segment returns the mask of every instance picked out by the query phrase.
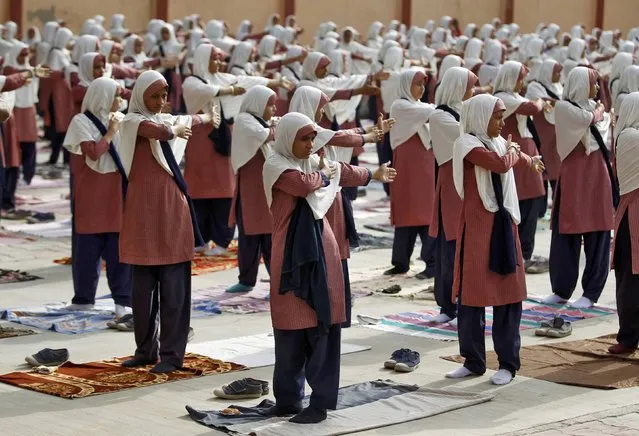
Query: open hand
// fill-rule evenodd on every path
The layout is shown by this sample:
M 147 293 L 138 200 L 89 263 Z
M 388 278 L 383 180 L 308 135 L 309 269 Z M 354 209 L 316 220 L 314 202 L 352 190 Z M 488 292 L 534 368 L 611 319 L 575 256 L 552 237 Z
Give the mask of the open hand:
M 189 140 L 188 139 L 192 136 L 192 132 L 191 128 L 187 127 L 186 125 L 178 124 L 174 126 L 175 135 L 180 138 Z
M 334 178 L 337 170 L 336 165 L 331 165 L 326 163 L 323 155 L 320 156 L 320 160 L 319 167 L 320 165 L 320 170 L 325 177 L 329 179 L 329 180 Z
M 220 125 L 221 123 L 221 116 L 220 111 L 217 105 L 213 105 L 213 107 L 211 113 L 211 123 L 216 130 Z
M 115 114 L 116 113 L 110 113 L 109 116 L 108 127 L 108 131 L 112 132 L 114 134 L 118 132 L 120 123 L 119 120 Z
M 382 131 L 383 134 L 389 132 L 394 125 L 396 121 L 395 119 L 391 118 L 390 118 L 386 120 L 383 119 L 383 114 L 380 114 L 378 118 L 377 125 L 377 129 Z
M 42 78 L 46 78 L 50 77 L 51 73 L 51 70 L 47 67 L 42 67 L 41 65 L 37 65 L 33 70 L 35 77 Z
M 532 158 L 532 162 L 531 166 L 537 173 L 541 173 L 545 170 L 545 166 L 542 160 L 541 156 L 533 156 Z
M 397 171 L 393 168 L 389 167 L 390 161 L 381 165 L 373 174 L 372 178 L 383 183 L 389 183 L 393 182 L 397 175 Z

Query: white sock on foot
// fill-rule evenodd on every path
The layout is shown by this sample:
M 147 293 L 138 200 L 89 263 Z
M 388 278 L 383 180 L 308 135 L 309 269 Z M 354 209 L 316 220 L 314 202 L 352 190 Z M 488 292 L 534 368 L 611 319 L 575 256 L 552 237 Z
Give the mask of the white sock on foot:
M 125 315 L 128 314 L 132 313 L 132 312 L 131 308 L 121 305 L 116 304 L 115 307 L 115 312 L 116 318 L 120 318 Z
M 464 378 L 469 376 L 476 375 L 476 374 L 471 371 L 470 370 L 463 366 L 447 373 L 444 377 L 454 379 Z
M 566 302 L 566 300 L 556 294 L 552 294 L 542 300 L 542 303 L 547 304 L 562 304 Z
M 445 323 L 451 321 L 451 318 L 447 315 L 443 313 L 440 314 L 430 319 L 430 322 L 439 323 Z
M 490 380 L 493 384 L 498 385 L 505 385 L 509 383 L 513 380 L 513 376 L 510 371 L 503 369 L 501 369 L 491 376 Z
M 217 256 L 225 254 L 227 251 L 228 250 L 224 248 L 219 246 L 216 246 L 211 249 L 206 251 L 204 254 L 207 256 Z
M 455 318 L 453 319 L 448 323 L 452 326 L 457 327 L 458 323 L 458 318 Z
M 69 311 L 88 311 L 93 310 L 94 306 L 93 304 L 70 304 L 63 308 Z
M 591 300 L 586 297 L 583 296 L 571 303 L 570 302 L 570 306 L 574 308 L 587 309 L 591 308 L 594 304 Z

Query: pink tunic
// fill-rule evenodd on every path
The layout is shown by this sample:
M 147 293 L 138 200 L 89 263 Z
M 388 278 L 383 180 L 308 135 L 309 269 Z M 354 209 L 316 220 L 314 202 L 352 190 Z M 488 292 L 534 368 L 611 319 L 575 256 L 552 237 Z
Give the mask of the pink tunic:
M 291 216 L 300 197 L 305 197 L 325 185 L 319 172 L 307 174 L 291 170 L 283 173 L 273 187 L 273 201 L 271 205 L 274 226 L 272 241 L 270 304 L 273 327 L 278 329 L 289 330 L 296 330 L 317 327 L 317 317 L 314 311 L 307 303 L 295 296 L 293 292 L 279 293 L 285 243 Z M 324 217 L 322 240 L 326 263 L 331 311 L 331 324 L 338 324 L 346 321 L 344 282 L 339 250 L 335 237 L 326 217 Z
M 190 214 L 186 198 L 179 189 L 172 175 L 162 168 L 153 156 L 148 138 L 168 141 L 171 133 L 169 129 L 149 121 L 143 121 L 138 128 L 133 161 L 129 177 L 128 189 L 125 203 L 122 228 L 120 234 L 120 262 L 136 265 L 165 265 L 186 262 L 192 260 L 194 251 L 194 237 Z M 193 126 L 198 124 L 198 118 L 193 117 Z
M 243 231 L 247 235 L 271 234 L 273 225 L 271 214 L 267 204 L 264 191 L 263 176 L 263 168 L 265 160 L 264 155 L 261 150 L 258 150 L 254 157 L 247 163 L 239 169 L 237 176 L 239 187 L 239 196 L 241 204 Z M 236 223 L 236 204 L 238 197 L 237 187 L 233 200 L 229 220 L 229 227 L 234 228 Z
M 98 160 L 103 154 L 108 153 L 109 145 L 102 139 L 96 143 L 92 141 L 80 143 L 83 155 L 71 154 L 71 166 L 73 174 L 74 218 L 75 231 L 80 234 L 113 233 L 120 232 L 122 225 L 123 198 L 122 193 L 122 180 L 119 171 L 103 174 L 92 170 L 86 163 L 86 156 L 93 160 Z
M 71 89 L 66 81 L 62 72 L 57 71 L 52 73 L 51 77 L 52 81 L 52 93 L 56 131 L 58 133 L 62 133 L 66 132 L 73 116 L 74 108 L 74 104 Z
M 74 105 L 73 110 L 75 115 L 80 114 L 81 110 L 82 103 L 87 91 L 87 87 L 78 84 L 73 86 L 71 91 L 73 99 Z
M 559 177 L 560 189 L 559 232 L 563 234 L 582 234 L 597 231 L 610 231 L 613 227 L 613 208 L 611 186 L 610 180 L 605 163 L 600 151 L 593 151 L 588 157 L 581 141 L 561 164 Z
M 326 215 L 328 222 L 332 229 L 340 251 L 340 259 L 344 260 L 350 258 L 350 245 L 346 233 L 345 219 L 342 201 L 342 194 L 339 192 Z M 369 172 L 366 168 L 353 166 L 341 163 L 341 170 L 340 185 L 344 187 L 350 187 L 363 186 L 368 180 Z
M 4 157 L 4 166 L 7 168 L 16 168 L 21 166 L 21 151 L 17 136 L 17 127 L 15 118 L 12 115 L 3 125 L 3 133 L 2 137 L 4 152 L 6 153 Z
M 508 154 L 502 157 L 487 149 L 475 148 L 464 158 L 464 196 L 457 236 L 458 241 L 455 258 L 454 279 L 452 301 L 455 302 L 462 285 L 462 304 L 466 306 L 480 307 L 497 306 L 524 301 L 527 296 L 525 276 L 517 225 L 512 221 L 512 226 L 517 254 L 517 265 L 516 272 L 508 275 L 500 275 L 489 270 L 490 244 L 494 214 L 485 209 L 478 192 L 475 173 L 475 164 L 496 173 L 504 173 L 520 162 L 528 167 L 531 159 L 522 153 L 521 158 L 513 154 Z M 463 248 L 463 266 L 461 262 L 461 252 Z M 463 268 L 463 279 L 460 273 Z
M 528 102 L 520 105 L 516 112 L 504 120 L 505 124 L 501 134 L 502 138 L 506 138 L 512 134 L 512 141 L 520 145 L 521 151 L 529 156 L 535 156 L 540 155 L 532 138 L 522 138 L 518 132 L 516 114 L 529 116 L 541 112 L 533 102 Z M 532 171 L 528 168 L 519 168 L 515 167 L 514 171 L 517 190 L 519 200 L 524 200 L 536 198 L 544 195 L 545 191 L 542 174 Z
M 621 196 L 620 203 L 615 216 L 615 221 L 614 232 L 615 236 L 611 248 L 611 268 L 614 269 L 614 259 L 616 238 L 620 224 L 625 214 L 627 213 L 630 237 L 631 241 L 632 265 L 632 274 L 639 274 L 639 190 L 635 190 L 627 194 Z
M 393 165 L 397 172 L 396 180 L 390 185 L 391 201 L 391 224 L 396 227 L 429 226 L 432 218 L 435 195 L 435 158 L 432 149 L 426 150 L 419 136 L 416 134 L 393 150 Z
M 459 223 L 462 207 L 462 201 L 458 194 L 454 185 L 453 174 L 452 159 L 439 167 L 431 225 L 429 229 L 429 235 L 434 238 L 438 236 L 440 224 L 439 219 L 439 210 L 441 204 L 441 211 L 444 233 L 446 241 L 454 241 L 457 237 L 457 230 Z
M 533 116 L 533 118 L 541 142 L 541 151 L 546 169 L 548 180 L 554 181 L 558 179 L 559 175 L 559 170 L 561 162 L 557 149 L 556 142 L 556 133 L 555 126 L 549 123 L 546 119 L 543 113 Z
M 209 139 L 208 135 L 212 128 L 209 124 L 202 124 L 193 129 L 192 135 L 186 148 L 184 177 L 188 186 L 191 197 L 195 199 L 228 198 L 234 198 L 236 187 L 236 178 L 233 172 L 230 156 L 224 156 L 215 151 L 213 142 Z

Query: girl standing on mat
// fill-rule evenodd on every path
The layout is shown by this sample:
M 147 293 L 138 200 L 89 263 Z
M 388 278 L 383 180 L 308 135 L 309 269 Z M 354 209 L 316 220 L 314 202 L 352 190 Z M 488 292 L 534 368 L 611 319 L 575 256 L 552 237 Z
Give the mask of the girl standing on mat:
M 122 164 L 129 180 L 120 239 L 120 261 L 132 265 L 132 304 L 137 349 L 133 358 L 123 363 L 124 367 L 134 367 L 157 363 L 151 371 L 155 373 L 174 372 L 182 366 L 189 328 L 191 291 L 191 264 L 195 243 L 202 245 L 193 206 L 178 164 L 182 159 L 192 128 L 200 124 L 219 123 L 219 116 L 213 112 L 190 116 L 176 116 L 161 113 L 168 100 L 168 83 L 158 71 L 146 71 L 140 75 L 134 87 L 128 113 L 120 125 Z
M 341 324 L 345 321 L 344 283 L 338 245 L 325 215 L 333 203 L 340 183 L 357 180 L 361 185 L 372 177 L 381 181 L 392 181 L 395 171 L 383 165 L 373 174 L 367 169 L 340 163 L 333 163 L 313 155 L 316 132 L 315 122 L 300 113 L 287 113 L 278 123 L 273 151 L 265 163 L 263 172 L 265 193 L 273 218 L 273 247 L 271 265 L 271 313 L 274 330 L 276 359 L 273 384 L 276 403 L 269 413 L 280 416 L 297 414 L 290 421 L 298 423 L 316 423 L 326 419 L 328 409 L 336 409 L 339 385 Z M 309 382 L 312 392 L 309 406 L 302 410 L 305 380 Z
M 532 158 L 520 151 L 518 145 L 501 137 L 506 107 L 500 99 L 489 95 L 479 95 L 468 100 L 462 107 L 461 122 L 463 134 L 455 141 L 453 149 L 453 176 L 456 189 L 462 200 L 462 211 L 457 234 L 453 299 L 458 301 L 458 329 L 460 353 L 465 359 L 463 366 L 446 374 L 449 379 L 485 374 L 486 369 L 485 346 L 485 307 L 493 306 L 492 336 L 500 367 L 491 378 L 491 383 L 503 385 L 511 382 L 520 366 L 519 352 L 520 346 L 519 328 L 523 301 L 527 295 L 525 277 L 517 226 L 520 220 L 520 215 L 513 167 L 518 165 L 525 170 L 543 172 L 543 164 L 538 156 Z

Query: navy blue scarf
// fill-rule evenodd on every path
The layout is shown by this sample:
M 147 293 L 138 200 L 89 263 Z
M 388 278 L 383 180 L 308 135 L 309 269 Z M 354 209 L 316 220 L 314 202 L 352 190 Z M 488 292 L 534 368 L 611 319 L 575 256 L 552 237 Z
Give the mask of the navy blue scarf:
M 108 151 L 116 166 L 121 176 L 122 181 L 122 185 L 123 197 L 126 197 L 126 194 L 128 186 L 128 179 L 122 163 L 118 153 L 114 146 L 113 142 L 110 142 Z M 84 114 L 94 125 L 100 132 L 103 137 L 107 134 L 107 129 L 101 121 L 91 112 L 87 110 Z

